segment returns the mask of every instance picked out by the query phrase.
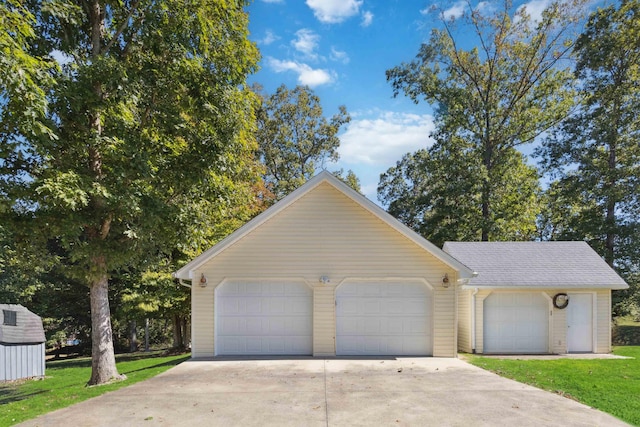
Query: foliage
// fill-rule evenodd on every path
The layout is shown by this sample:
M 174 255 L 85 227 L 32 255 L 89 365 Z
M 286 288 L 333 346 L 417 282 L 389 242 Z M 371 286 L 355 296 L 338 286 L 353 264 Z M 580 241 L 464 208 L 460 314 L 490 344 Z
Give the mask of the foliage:
M 559 394 L 611 414 L 631 424 L 640 425 L 640 401 L 636 398 L 640 393 L 640 347 L 621 347 L 614 350 L 615 354 L 628 357 L 630 359 L 585 359 L 529 360 L 492 358 L 476 356 L 469 356 L 470 363 L 508 378 Z
M 473 37 L 465 27 L 457 34 L 457 21 L 442 19 L 442 29 L 433 29 L 429 42 L 422 45 L 415 60 L 387 70 L 387 76 L 397 96 L 401 91 L 417 103 L 423 99 L 436 106 L 437 131 L 433 134 L 441 151 L 467 154 L 473 159 L 469 168 L 462 176 L 468 181 L 465 185 L 473 190 L 468 197 L 479 198 L 477 213 L 481 218 L 479 240 L 490 240 L 500 226 L 497 222 L 501 211 L 496 193 L 504 190 L 499 181 L 501 174 L 514 159 L 513 148 L 530 142 L 556 124 L 568 114 L 573 100 L 573 80 L 568 63 L 564 65 L 572 46 L 572 32 L 578 22 L 583 1 L 553 1 L 544 11 L 539 21 L 534 22 L 524 8 L 518 8 L 512 16 L 511 1 L 505 0 L 500 9 L 486 16 L 480 8 L 469 9 L 463 18 L 472 30 Z M 464 50 L 462 39 L 467 43 L 476 43 L 476 48 Z M 445 193 L 438 196 L 444 198 L 453 196 Z M 532 192 L 524 197 L 535 197 Z
M 50 71 L 56 85 L 43 88 L 49 102 L 45 119 L 51 134 L 25 132 L 32 127 L 28 120 L 1 133 L 14 149 L 6 168 L 18 171 L 22 157 L 30 161 L 17 184 L 9 189 L 20 197 L 12 201 L 16 241 L 26 246 L 54 249 L 66 278 L 90 287 L 94 365 L 91 383 L 101 383 L 117 376 L 113 355 L 108 297 L 109 277 L 153 265 L 166 257 L 177 262 L 209 239 L 212 227 L 195 229 L 193 220 L 215 211 L 220 215 L 209 217 L 207 224 L 229 217 L 238 205 L 249 205 L 259 170 L 255 160 L 255 97 L 244 85 L 247 74 L 255 70 L 259 52 L 248 38 L 245 2 L 154 0 L 100 1 L 91 2 L 54 0 L 47 2 L 25 2 L 20 10 L 36 19 L 28 21 L 36 38 L 11 51 L 10 62 L 17 62 L 22 54 L 36 58 L 56 56 L 62 64 L 58 71 Z M 13 117 L 19 117 L 17 92 L 8 92 L 3 111 Z
M 476 178 L 482 171 L 482 159 L 461 139 L 456 145 L 451 142 L 437 143 L 429 149 L 407 154 L 396 165 L 382 174 L 378 188 L 378 199 L 388 206 L 388 212 L 435 244 L 442 246 L 445 241 L 472 241 L 481 239 L 483 219 L 479 212 L 481 201 L 481 181 Z M 536 170 L 526 164 L 522 155 L 513 148 L 502 154 L 505 158 L 501 164 L 492 169 L 492 205 L 495 209 L 490 212 L 491 227 L 488 236 L 490 240 L 530 240 L 535 233 L 535 219 L 539 207 L 537 196 L 540 192 Z
M 551 186 L 550 198 L 554 200 L 546 220 L 550 228 L 549 239 L 583 239 L 588 241 L 595 250 L 631 284 L 633 290 L 616 294 L 618 310 L 631 303 L 639 285 L 640 269 L 640 155 L 640 118 L 637 113 L 640 107 L 640 2 L 632 0 L 597 10 L 590 17 L 575 46 L 577 60 L 576 75 L 582 83 L 580 108 L 546 139 L 539 150 L 545 170 L 554 181 Z
M 278 201 L 297 188 L 313 176 L 319 168 L 324 167 L 325 162 L 337 160 L 340 141 L 337 135 L 341 126 L 349 122 L 350 117 L 344 106 L 339 106 L 339 112 L 328 120 L 324 117 L 319 97 L 308 86 L 297 86 L 293 89 L 289 89 L 283 84 L 270 96 L 262 95 L 263 101 L 262 106 L 258 113 L 258 127 L 257 138 L 260 149 L 260 157 L 266 168 L 264 180 L 273 198 L 270 202 Z
M 125 381 L 109 384 L 102 387 L 86 387 L 86 379 L 91 369 L 91 362 L 88 358 L 48 362 L 46 368 L 46 377 L 42 380 L 13 382 L 0 385 L 0 403 L 3 409 L 0 414 L 0 425 L 4 426 L 13 425 L 49 412 L 69 406 L 100 395 L 153 377 L 186 360 L 188 356 L 180 355 L 166 356 L 160 353 L 139 354 L 132 355 L 121 355 L 117 357 L 119 370 L 128 377 Z
M 350 169 L 345 173 L 343 169 L 332 172 L 334 176 L 335 176 L 357 192 L 362 193 L 361 188 L 361 184 L 359 179 L 355 173 Z
M 629 318 L 616 318 L 612 331 L 612 344 L 619 346 L 623 345 L 630 346 L 640 346 L 640 312 L 637 312 Z

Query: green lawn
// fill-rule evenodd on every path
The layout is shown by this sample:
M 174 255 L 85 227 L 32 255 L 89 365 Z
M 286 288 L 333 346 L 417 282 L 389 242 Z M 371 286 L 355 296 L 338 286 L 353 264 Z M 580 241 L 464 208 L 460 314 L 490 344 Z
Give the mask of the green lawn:
M 9 426 L 35 417 L 42 414 L 71 405 L 102 394 L 108 391 L 112 391 L 152 377 L 188 359 L 188 355 L 183 354 L 170 356 L 163 356 L 160 352 L 117 355 L 117 364 L 119 372 L 127 376 L 127 380 L 96 387 L 87 387 L 86 384 L 90 377 L 91 367 L 91 360 L 87 358 L 47 362 L 45 379 L 24 381 L 8 383 L 0 383 L 0 426 Z
M 584 359 L 530 360 L 500 359 L 469 355 L 468 362 L 501 375 L 578 401 L 613 415 L 631 424 L 640 426 L 640 346 L 615 347 L 614 354 L 631 357 L 635 359 Z

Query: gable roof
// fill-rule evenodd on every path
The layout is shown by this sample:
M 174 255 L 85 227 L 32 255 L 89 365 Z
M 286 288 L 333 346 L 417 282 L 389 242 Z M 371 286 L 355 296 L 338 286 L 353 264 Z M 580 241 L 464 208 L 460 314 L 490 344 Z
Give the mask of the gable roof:
M 463 279 L 473 277 L 475 273 L 458 260 L 446 253 L 400 222 L 381 208 L 353 189 L 327 171 L 323 171 L 312 178 L 300 187 L 259 215 L 175 272 L 174 277 L 179 279 L 190 280 L 194 277 L 194 271 L 210 260 L 297 201 L 305 195 L 323 183 L 327 183 L 395 230 L 426 251 L 447 265 L 459 272 L 459 277 Z
M 2 318 L 2 322 L 0 322 L 0 343 L 5 344 L 24 344 L 41 343 L 45 342 L 45 336 L 41 318 L 21 305 L 13 304 L 0 304 L 0 314 Z M 11 325 L 5 325 L 6 321 L 5 316 L 6 312 L 13 312 L 16 314 L 15 318 L 16 322 L 15 326 Z
M 627 289 L 629 285 L 584 241 L 552 241 L 550 242 L 446 242 L 443 250 L 478 272 L 478 276 L 470 280 L 469 287 L 512 288 L 588 288 Z

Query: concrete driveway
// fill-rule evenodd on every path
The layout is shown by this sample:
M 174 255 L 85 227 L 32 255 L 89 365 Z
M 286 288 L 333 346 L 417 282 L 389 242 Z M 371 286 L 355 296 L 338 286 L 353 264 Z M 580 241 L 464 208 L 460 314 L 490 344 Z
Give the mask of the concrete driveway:
M 22 424 L 26 426 L 254 426 L 426 426 L 513 425 L 518 427 L 549 425 L 576 426 L 620 426 L 627 425 L 613 417 L 566 398 L 505 379 L 456 359 L 428 358 L 400 358 L 394 359 L 309 359 L 187 361 L 154 378 L 49 414 Z

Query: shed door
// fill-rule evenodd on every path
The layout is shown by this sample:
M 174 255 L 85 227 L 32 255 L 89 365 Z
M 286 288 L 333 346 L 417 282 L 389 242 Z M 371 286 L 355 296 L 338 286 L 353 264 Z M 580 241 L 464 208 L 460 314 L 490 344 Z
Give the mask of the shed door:
M 218 287 L 215 292 L 215 355 L 312 355 L 312 291 L 305 283 L 281 282 L 239 281 L 237 282 L 227 282 Z
M 549 353 L 549 304 L 546 298 L 540 293 L 506 293 L 499 292 L 490 294 L 484 301 L 484 338 L 483 353 Z
M 336 301 L 336 355 L 432 355 L 432 303 L 431 292 L 425 284 L 417 282 L 405 283 L 374 282 L 372 283 L 354 282 L 343 283 L 337 290 Z

